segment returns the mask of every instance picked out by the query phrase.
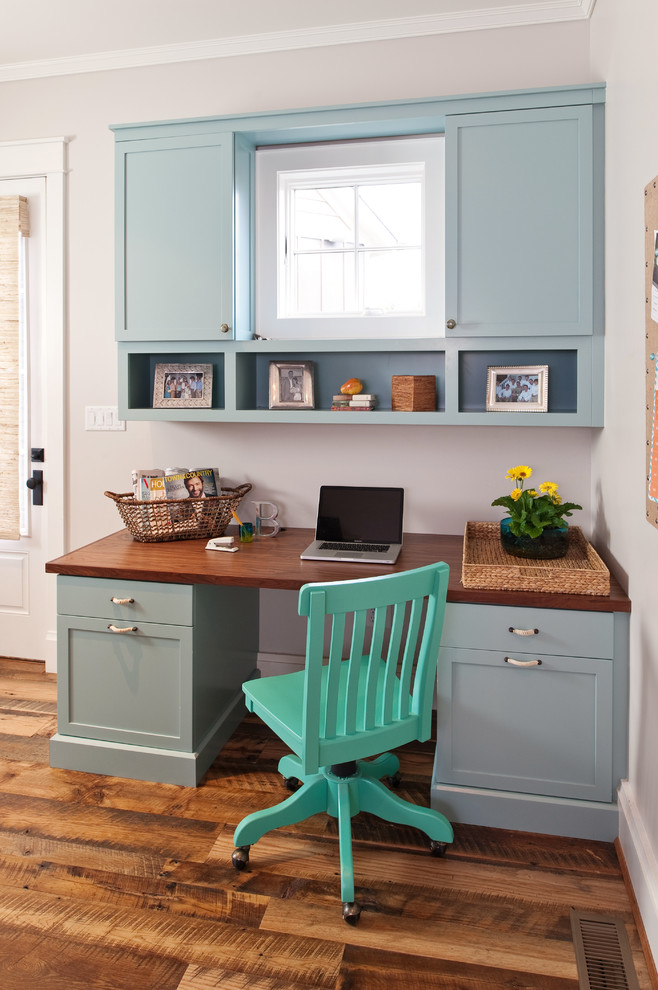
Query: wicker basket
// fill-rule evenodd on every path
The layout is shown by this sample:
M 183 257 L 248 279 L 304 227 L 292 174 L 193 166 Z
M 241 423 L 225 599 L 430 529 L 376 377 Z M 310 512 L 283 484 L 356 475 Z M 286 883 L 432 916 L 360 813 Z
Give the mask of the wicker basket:
M 392 411 L 436 411 L 436 375 L 392 375 Z
M 233 489 L 224 489 L 221 495 L 197 499 L 141 501 L 135 499 L 133 493 L 116 494 L 108 491 L 103 494 L 114 501 L 124 524 L 135 540 L 142 542 L 162 542 L 178 540 L 216 537 L 223 534 L 241 500 L 253 487 L 248 482 Z
M 584 537 L 580 527 L 569 526 L 570 542 L 566 557 L 552 560 L 535 560 L 512 557 L 503 550 L 500 541 L 500 524 L 493 522 L 468 522 L 465 528 L 462 565 L 462 585 L 467 588 L 549 592 L 561 594 L 610 595 L 610 572 L 594 549 Z

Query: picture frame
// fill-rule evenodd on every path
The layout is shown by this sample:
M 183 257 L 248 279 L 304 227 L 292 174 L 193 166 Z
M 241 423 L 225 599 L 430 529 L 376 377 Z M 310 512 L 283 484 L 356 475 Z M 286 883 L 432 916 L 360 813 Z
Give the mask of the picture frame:
M 153 409 L 188 408 L 211 408 L 212 401 L 213 365 L 200 363 L 178 364 L 157 363 L 155 367 L 153 395 Z
M 548 412 L 548 365 L 537 365 L 535 366 L 489 366 L 487 372 L 486 412 Z
M 309 361 L 269 361 L 269 409 L 314 409 L 314 394 L 313 363 Z

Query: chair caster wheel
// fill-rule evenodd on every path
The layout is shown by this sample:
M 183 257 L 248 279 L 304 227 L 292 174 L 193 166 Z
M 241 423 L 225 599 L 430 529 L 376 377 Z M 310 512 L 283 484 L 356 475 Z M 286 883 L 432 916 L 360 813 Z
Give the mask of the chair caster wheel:
M 394 774 L 386 778 L 389 784 L 392 788 L 397 789 L 400 785 L 402 781 L 402 777 L 399 771 L 396 771 Z
M 359 919 L 361 911 L 360 905 L 356 902 L 343 902 L 343 919 L 349 924 L 356 925 Z
M 301 786 L 301 782 L 298 778 L 294 777 L 288 777 L 284 779 L 284 786 L 290 791 L 296 791 Z
M 249 854 L 250 846 L 242 846 L 235 849 L 232 855 L 232 861 L 234 868 L 240 871 L 244 869 L 249 860 Z
M 444 857 L 449 843 L 432 840 L 430 844 L 430 851 L 432 856 L 439 857 Z

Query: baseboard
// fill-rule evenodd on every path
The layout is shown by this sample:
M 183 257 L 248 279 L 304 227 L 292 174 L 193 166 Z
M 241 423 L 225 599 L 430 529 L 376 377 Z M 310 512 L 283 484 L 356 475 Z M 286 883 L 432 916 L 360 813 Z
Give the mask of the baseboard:
M 648 948 L 655 962 L 658 958 L 658 863 L 637 808 L 630 783 L 626 780 L 621 783 L 618 794 L 619 818 L 619 842 L 625 861 L 627 873 L 645 931 Z
M 259 651 L 257 658 L 257 666 L 262 676 L 268 676 L 287 673 L 302 670 L 305 664 L 305 657 L 303 656 L 272 653 L 267 653 Z

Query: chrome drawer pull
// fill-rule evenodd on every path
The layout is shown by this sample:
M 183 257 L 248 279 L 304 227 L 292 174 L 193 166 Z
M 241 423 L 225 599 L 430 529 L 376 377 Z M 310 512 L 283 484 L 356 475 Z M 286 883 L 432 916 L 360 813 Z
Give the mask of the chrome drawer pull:
M 518 667 L 527 667 L 538 666 L 542 664 L 542 662 L 540 659 L 536 659 L 525 661 L 520 661 L 510 657 L 505 657 L 504 660 L 505 662 Z
M 519 636 L 529 636 L 538 634 L 539 632 L 538 628 L 530 629 L 518 629 L 513 627 L 509 627 L 509 632 Z
M 128 627 L 117 627 L 110 623 L 107 628 L 114 633 L 125 633 L 134 632 L 138 631 L 138 627 L 134 626 Z
M 118 598 L 114 596 L 110 598 L 111 603 L 119 605 L 125 605 L 134 603 L 134 598 Z

